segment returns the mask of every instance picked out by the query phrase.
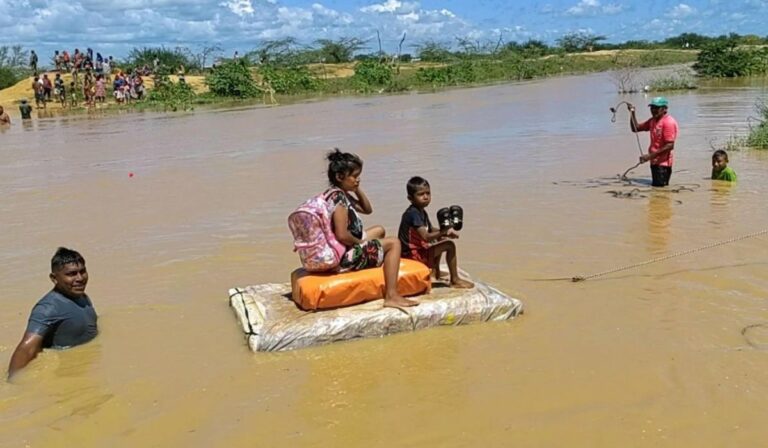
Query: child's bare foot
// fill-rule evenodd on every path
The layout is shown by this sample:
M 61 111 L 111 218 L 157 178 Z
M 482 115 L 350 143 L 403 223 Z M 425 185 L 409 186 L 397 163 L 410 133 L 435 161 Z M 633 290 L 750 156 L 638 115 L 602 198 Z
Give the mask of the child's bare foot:
M 451 288 L 469 289 L 474 287 L 475 286 L 472 282 L 465 280 L 461 279 L 457 279 L 457 280 L 451 282 Z
M 433 273 L 435 281 L 436 280 L 443 280 L 445 279 L 443 275 L 443 273 L 438 270 L 434 270 Z
M 406 298 L 399 295 L 393 295 L 385 298 L 383 305 L 385 307 L 401 308 L 415 306 L 419 304 L 418 300 Z

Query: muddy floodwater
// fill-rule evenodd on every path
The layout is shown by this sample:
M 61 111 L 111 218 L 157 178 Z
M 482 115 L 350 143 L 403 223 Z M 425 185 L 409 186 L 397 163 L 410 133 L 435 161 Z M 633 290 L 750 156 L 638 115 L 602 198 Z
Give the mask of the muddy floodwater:
M 88 291 L 100 316 L 100 336 L 90 343 L 67 351 L 45 351 L 11 384 L 0 384 L 0 447 L 63 447 L 444 446 L 761 446 L 768 440 L 768 236 L 748 239 L 580 283 L 540 279 L 590 274 L 660 257 L 768 228 L 768 153 L 747 150 L 729 155 L 740 182 L 731 186 L 710 182 L 711 141 L 723 142 L 733 130 L 743 132 L 756 99 L 767 94 L 765 81 L 714 85 L 696 91 L 667 95 L 680 129 L 671 189 L 650 192 L 647 165 L 632 171 L 633 186 L 617 182 L 614 177 L 636 162 L 639 153 L 623 107 L 614 124 L 608 108 L 625 98 L 644 106 L 646 96 L 617 97 L 608 75 L 600 74 L 426 94 L 340 99 L 278 107 L 182 114 L 130 113 L 105 117 L 48 118 L 0 133 L 0 295 L 0 360 L 4 367 L 23 332 L 30 308 L 49 288 L 49 259 L 58 245 L 76 248 L 86 257 L 90 278 Z M 360 154 L 365 162 L 361 185 L 375 206 L 365 225 L 382 224 L 393 234 L 407 203 L 404 183 L 412 175 L 425 176 L 432 184 L 431 216 L 442 206 L 462 204 L 466 221 L 458 241 L 460 265 L 477 277 L 524 301 L 525 315 L 509 322 L 431 330 L 278 354 L 251 354 L 228 303 L 227 288 L 286 280 L 298 263 L 285 219 L 295 206 L 325 187 L 324 152 L 335 146 Z

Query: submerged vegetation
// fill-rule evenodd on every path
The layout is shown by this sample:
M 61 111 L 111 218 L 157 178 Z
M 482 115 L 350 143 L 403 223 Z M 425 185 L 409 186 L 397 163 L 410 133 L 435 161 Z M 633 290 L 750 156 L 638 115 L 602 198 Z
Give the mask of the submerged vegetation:
M 758 117 L 754 119 L 754 122 L 750 124 L 750 132 L 747 138 L 747 145 L 754 148 L 761 149 L 768 149 L 768 102 L 765 100 L 759 100 L 755 107 Z
M 697 88 L 697 82 L 693 73 L 687 69 L 680 69 L 671 74 L 654 77 L 647 83 L 647 90 L 653 92 L 659 92 L 677 90 L 691 90 Z

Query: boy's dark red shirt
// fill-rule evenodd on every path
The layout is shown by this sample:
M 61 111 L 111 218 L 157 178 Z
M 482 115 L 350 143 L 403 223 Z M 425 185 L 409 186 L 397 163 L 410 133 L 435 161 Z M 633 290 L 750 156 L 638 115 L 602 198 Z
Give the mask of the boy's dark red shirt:
M 402 248 L 402 257 L 412 259 L 430 265 L 427 255 L 430 245 L 428 241 L 424 240 L 418 232 L 418 228 L 426 226 L 429 233 L 433 230 L 429 217 L 425 210 L 410 205 L 403 214 L 401 220 L 399 228 L 398 235 Z

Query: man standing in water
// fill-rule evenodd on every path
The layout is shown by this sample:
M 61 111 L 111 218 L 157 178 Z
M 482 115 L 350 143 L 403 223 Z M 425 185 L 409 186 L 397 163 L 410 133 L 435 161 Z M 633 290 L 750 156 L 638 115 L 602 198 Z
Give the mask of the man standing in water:
M 84 258 L 76 251 L 60 247 L 52 257 L 50 278 L 54 285 L 53 289 L 37 302 L 31 312 L 26 330 L 11 358 L 8 371 L 9 379 L 32 360 L 46 347 L 62 349 L 86 343 L 91 340 L 98 334 L 97 323 L 97 316 L 90 299 L 85 293 L 88 276 Z
M 668 186 L 672 172 L 674 144 L 678 133 L 678 124 L 674 118 L 667 113 L 668 107 L 668 100 L 663 97 L 657 97 L 652 99 L 649 105 L 652 117 L 642 123 L 638 124 L 634 106 L 628 102 L 627 106 L 630 113 L 630 127 L 632 132 L 650 132 L 650 142 L 648 153 L 640 156 L 640 163 L 650 162 L 650 166 L 652 178 L 652 186 L 657 187 Z
M 19 107 L 20 112 L 22 121 L 23 120 L 27 120 L 31 119 L 32 107 L 32 106 L 28 104 L 27 99 L 23 98 L 25 99 L 21 99 L 21 103 Z

